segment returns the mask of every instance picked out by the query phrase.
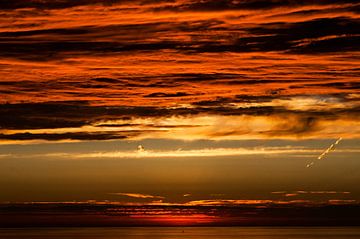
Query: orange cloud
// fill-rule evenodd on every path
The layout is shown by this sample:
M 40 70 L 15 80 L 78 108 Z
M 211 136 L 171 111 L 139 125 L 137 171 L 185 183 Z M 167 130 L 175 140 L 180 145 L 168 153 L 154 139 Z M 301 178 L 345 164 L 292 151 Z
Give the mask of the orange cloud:
M 133 193 L 109 193 L 112 195 L 125 196 L 134 198 L 147 199 L 164 199 L 164 197 L 160 196 L 156 196 L 147 194 Z

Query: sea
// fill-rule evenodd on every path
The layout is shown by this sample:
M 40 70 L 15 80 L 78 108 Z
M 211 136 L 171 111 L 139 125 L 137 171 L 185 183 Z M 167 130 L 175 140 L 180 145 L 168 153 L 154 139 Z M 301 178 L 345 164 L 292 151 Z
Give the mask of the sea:
M 319 239 L 323 238 L 330 239 L 360 238 L 360 227 L 123 227 L 119 228 L 28 228 L 6 229 L 0 229 L 0 238 L 5 239 L 81 239 L 168 239 L 229 239 L 237 238 L 244 239 Z

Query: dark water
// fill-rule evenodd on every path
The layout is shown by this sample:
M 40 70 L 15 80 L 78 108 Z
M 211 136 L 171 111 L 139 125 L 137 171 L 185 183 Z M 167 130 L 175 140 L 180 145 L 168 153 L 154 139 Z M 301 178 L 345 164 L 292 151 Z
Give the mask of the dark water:
M 63 228 L 15 229 L 0 229 L 0 239 L 25 239 L 23 238 L 31 239 L 62 239 L 66 238 L 73 239 L 134 239 L 142 238 L 157 239 L 178 239 L 182 238 L 197 239 L 209 238 L 226 239 L 234 238 L 251 239 L 312 239 L 326 238 L 331 239 L 354 238 L 360 238 L 360 227 L 342 227 L 302 228 L 277 228 L 255 227 L 233 227 L 191 228 L 182 228 L 178 227 L 166 228 L 162 227 L 142 228 L 137 227 L 135 228 Z

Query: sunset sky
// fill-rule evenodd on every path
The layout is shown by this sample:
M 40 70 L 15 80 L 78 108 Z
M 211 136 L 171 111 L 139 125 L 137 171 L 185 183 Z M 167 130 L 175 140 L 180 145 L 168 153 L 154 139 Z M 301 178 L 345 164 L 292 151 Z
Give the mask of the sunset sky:
M 93 205 L 120 206 L 132 217 L 154 217 L 161 221 L 207 221 L 225 214 L 203 212 L 202 206 L 263 207 L 321 205 L 358 205 L 360 201 L 360 17 L 360 2 L 351 0 L 301 0 L 77 0 L 13 0 L 0 2 L 0 207 L 15 205 L 29 205 L 28 211 L 35 205 L 76 206 Z M 194 209 L 179 211 L 175 208 L 164 214 L 155 211 L 169 206 Z M 142 207 L 155 206 L 156 210 Z

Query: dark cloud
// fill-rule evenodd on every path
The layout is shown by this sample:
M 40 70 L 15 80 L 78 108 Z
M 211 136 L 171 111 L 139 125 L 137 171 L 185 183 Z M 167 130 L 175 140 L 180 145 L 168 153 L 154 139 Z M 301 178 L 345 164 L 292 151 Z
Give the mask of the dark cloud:
M 184 43 L 172 38 L 163 39 L 162 35 L 171 34 L 176 33 L 173 36 L 201 31 L 205 31 L 214 28 L 223 21 L 210 19 L 210 20 L 176 22 L 155 22 L 139 24 L 112 24 L 108 26 L 85 26 L 65 28 L 42 29 L 30 30 L 23 30 L 14 26 L 15 31 L 10 31 L 0 32 L 0 56 L 5 57 L 16 58 L 24 60 L 43 61 L 78 56 L 97 54 L 114 54 L 137 51 L 156 51 L 170 49 L 181 51 L 193 50 L 192 43 Z
M 316 17 L 317 15 L 324 14 L 344 13 L 359 13 L 360 11 L 360 5 L 352 5 L 348 6 L 338 5 L 332 5 L 334 6 L 329 6 L 329 8 L 314 9 L 306 10 L 297 10 L 287 13 L 282 13 L 273 15 L 268 18 L 285 17 L 295 17 L 312 16 Z
M 75 41 L 50 41 L 48 42 L 34 42 L 12 43 L 0 42 L 0 56 L 5 57 L 16 58 L 24 60 L 43 61 L 64 58 L 68 57 L 70 52 L 71 57 L 79 56 L 84 54 L 109 53 L 113 54 L 115 53 L 137 51 L 152 51 L 181 48 L 181 46 L 173 42 L 166 41 L 155 43 L 137 43 L 131 44 L 112 42 L 105 41 L 101 42 Z
M 193 206 L 181 205 L 171 205 L 167 206 L 157 205 L 140 205 L 136 206 L 116 205 L 109 203 L 88 203 L 84 202 L 80 203 L 75 202 L 71 203 L 34 203 L 2 204 L 0 207 L 2 214 L 0 214 L 0 222 L 3 227 L 65 227 L 69 226 L 74 227 L 106 227 L 110 226 L 114 227 L 123 226 L 176 226 L 176 220 L 160 220 L 165 217 L 178 218 L 176 217 L 192 219 L 198 215 L 202 215 L 205 220 L 192 220 L 191 226 L 307 226 L 360 226 L 360 221 L 358 215 L 360 212 L 360 207 L 356 202 L 348 203 L 339 201 L 339 204 L 326 202 L 322 204 L 313 204 L 308 202 L 288 203 L 286 201 L 282 204 L 274 202 L 260 203 L 253 205 L 244 204 L 240 205 L 225 204 L 227 200 L 223 200 L 224 205 Z
M 259 133 L 272 137 L 279 136 L 295 135 L 300 136 L 310 134 L 321 130 L 321 121 L 328 120 L 336 120 L 342 118 L 348 118 L 354 120 L 359 116 L 360 108 L 342 109 L 331 109 L 327 111 L 322 111 L 310 110 L 304 111 L 290 110 L 283 107 L 267 106 L 260 106 L 236 108 L 232 106 L 232 100 L 255 102 L 255 98 L 249 97 L 239 96 L 235 98 L 219 98 L 214 101 L 205 101 L 194 103 L 195 107 L 185 108 L 141 107 L 124 107 L 92 106 L 84 104 L 53 102 L 52 103 L 0 105 L 0 129 L 4 131 L 0 135 L 0 140 L 99 140 L 124 139 L 143 135 L 149 133 L 160 132 L 164 133 L 164 129 L 179 128 L 198 127 L 195 125 L 179 125 L 135 124 L 131 123 L 132 119 L 146 118 L 155 119 L 159 117 L 183 116 L 206 115 L 239 116 L 269 116 L 278 123 L 271 129 Z M 237 135 L 245 133 L 235 129 L 230 131 L 227 130 L 213 133 L 209 132 L 209 136 L 215 137 L 233 135 Z M 94 126 L 100 130 L 92 132 L 81 131 L 79 132 L 67 132 L 67 128 L 81 127 L 84 126 Z M 100 127 L 141 127 L 141 130 L 128 129 L 112 131 L 106 131 Z M 41 133 L 31 132 L 32 129 L 58 129 L 56 133 Z M 121 120 L 125 122 L 124 124 L 105 123 L 117 120 Z M 21 130 L 21 133 L 6 133 L 6 130 Z M 263 101 L 269 101 L 271 98 L 264 97 Z M 159 132 L 157 128 L 161 128 Z
M 344 18 L 325 18 L 321 19 L 317 19 L 304 22 L 292 23 L 281 23 L 261 24 L 257 27 L 246 29 L 254 36 L 245 37 L 237 39 L 233 45 L 205 45 L 198 50 L 202 51 L 226 51 L 250 52 L 265 51 L 283 51 L 301 53 L 307 53 L 349 51 L 358 51 L 359 47 L 357 43 L 358 39 L 355 35 L 360 33 L 360 21 L 356 19 Z M 327 39 L 327 35 L 334 38 Z
M 316 19 L 304 22 L 288 23 L 283 22 L 279 23 L 260 24 L 256 27 L 239 29 L 248 32 L 252 36 L 240 37 L 230 44 L 224 43 L 220 44 L 215 42 L 207 42 L 192 50 L 202 52 L 225 52 L 229 51 L 240 52 L 257 52 L 278 51 L 302 53 L 342 52 L 345 51 L 359 51 L 359 47 L 357 43 L 359 40 L 357 35 L 360 34 L 360 21 L 356 19 L 341 17 L 335 18 L 326 18 Z
M 294 121 L 293 120 L 280 122 L 276 128 L 272 130 L 265 131 L 259 132 L 266 135 L 278 136 L 285 135 L 304 135 L 304 134 L 318 131 L 321 128 L 318 124 L 318 118 L 311 116 L 302 115 L 302 116 L 296 118 L 294 123 Z
M 212 107 L 217 107 L 223 105 L 229 104 L 230 103 L 234 103 L 234 99 L 229 97 L 217 97 L 216 99 L 212 100 L 204 100 L 196 102 L 193 102 L 193 105 L 199 106 Z
M 217 97 L 217 98 L 213 100 L 209 100 L 194 102 L 193 105 L 201 106 L 205 106 L 216 107 L 222 105 L 230 105 L 234 103 L 259 103 L 270 102 L 275 99 L 280 97 L 274 95 L 269 94 L 271 95 L 252 96 L 254 95 L 237 95 L 233 97 Z M 285 96 L 281 96 L 282 99 L 289 99 L 290 97 Z
M 360 21 L 357 19 L 348 18 L 344 17 L 337 17 L 335 18 L 321 18 L 303 22 L 287 23 L 275 23 L 261 24 L 257 27 L 249 29 L 249 33 L 250 32 L 254 34 L 259 34 L 263 35 L 268 34 L 272 34 L 277 35 L 288 38 L 292 40 L 297 40 L 322 37 L 330 35 L 354 34 L 358 34 L 360 31 L 358 28 Z
M 260 24 L 254 27 L 228 26 L 228 28 L 219 27 L 223 22 L 216 20 L 210 20 L 175 23 L 155 23 L 120 25 L 101 27 L 87 27 L 22 31 L 4 32 L 0 33 L 0 56 L 27 60 L 40 61 L 95 54 L 114 54 L 138 51 L 149 51 L 172 50 L 188 53 L 207 52 L 256 52 L 279 51 L 297 53 L 311 53 L 359 51 L 359 37 L 360 21 L 356 19 L 341 17 L 335 18 L 325 18 L 293 23 L 278 23 Z M 177 35 L 192 33 L 196 34 L 202 33 L 190 41 L 178 41 L 175 37 L 164 40 L 160 34 L 173 33 Z M 217 38 L 216 36 L 225 34 L 229 31 L 242 33 L 247 32 L 250 36 L 242 37 L 235 35 L 224 41 L 223 37 Z M 205 33 L 210 29 L 218 31 L 218 33 Z M 30 40 L 25 41 L 26 37 Z
M 308 0 L 301 1 L 297 0 L 244 0 L 240 1 L 224 0 L 196 0 L 194 1 L 186 1 L 182 4 L 157 8 L 155 10 L 179 11 L 211 11 L 234 10 L 242 10 L 240 9 L 249 10 L 260 10 L 276 8 L 281 7 L 294 7 L 310 5 L 326 5 L 339 4 L 352 3 L 354 4 L 358 2 L 352 0 L 339 0 L 335 1 L 321 0 L 320 1 Z
M 360 88 L 360 83 L 358 82 L 354 82 L 348 81 L 346 82 L 332 82 L 328 83 L 324 82 L 323 84 L 314 84 L 298 85 L 291 87 L 294 88 L 298 88 L 315 87 L 322 87 L 333 88 L 343 90 L 359 90 Z
M 125 127 L 141 126 L 144 126 L 141 124 L 133 124 L 129 123 L 119 124 L 107 124 L 103 123 L 105 124 L 100 123 L 100 124 L 93 125 L 96 127 L 120 127 L 118 128 Z
M 57 128 L 78 127 L 86 125 L 101 119 L 114 118 L 131 117 L 135 116 L 142 117 L 160 116 L 169 114 L 169 110 L 153 107 L 122 107 L 90 106 L 83 103 L 71 102 L 67 103 L 61 102 L 51 102 L 47 103 L 11 104 L 6 104 L 0 105 L 0 111 L 2 116 L 0 118 L 0 127 L 4 129 L 36 129 Z
M 331 39 L 315 41 L 310 43 L 303 47 L 296 47 L 296 48 L 292 50 L 292 52 L 304 54 L 317 53 L 321 53 L 342 52 L 348 52 L 359 51 L 360 49 L 359 44 L 357 44 L 360 40 L 360 36 L 347 36 L 345 37 L 339 37 Z
M 104 83 L 114 84 L 119 83 L 119 80 L 117 79 L 109 78 L 101 77 L 99 78 L 94 78 L 90 80 L 97 82 Z
M 334 116 L 358 111 L 358 108 L 346 109 L 340 109 L 336 111 L 323 111 L 303 112 L 291 111 L 282 107 L 270 106 L 263 106 L 236 108 L 226 105 L 231 103 L 262 102 L 268 102 L 276 98 L 274 95 L 262 96 L 258 96 L 239 95 L 234 98 L 224 97 L 219 97 L 214 100 L 194 102 L 195 107 L 185 108 L 171 108 L 151 106 L 90 106 L 87 101 L 54 102 L 36 103 L 8 104 L 0 104 L 0 127 L 3 129 L 30 129 L 57 128 L 78 127 L 109 119 L 129 119 L 133 117 L 166 117 L 180 115 L 194 115 L 204 113 L 210 114 L 231 115 L 264 115 L 284 113 L 309 114 L 316 116 Z M 284 95 L 285 100 L 290 98 Z
M 2 0 L 0 2 L 0 8 L 3 9 L 9 9 L 7 10 L 14 9 L 26 8 L 49 9 L 60 9 L 80 6 L 97 4 L 101 5 L 108 6 L 116 4 L 125 4 L 133 2 L 136 2 L 140 4 L 149 4 L 158 2 L 158 3 L 162 2 L 163 3 L 173 2 L 173 0 L 156 0 L 158 1 L 152 0 L 112 0 L 79 0 L 75 1 L 69 0 L 28 0 L 24 1 L 20 0 L 14 0 L 10 1 Z
M 189 94 L 184 92 L 171 93 L 155 92 L 157 93 L 152 93 L 145 96 L 143 97 L 156 98 L 161 98 L 166 97 L 164 98 L 171 97 L 169 98 L 174 97 L 180 97 L 189 96 L 193 94 Z
M 311 0 L 306 0 L 302 1 L 296 0 L 271 0 L 267 1 L 263 0 L 245 0 L 241 1 L 223 0 L 200 0 L 180 2 L 176 0 L 137 0 L 133 1 L 127 0 L 79 0 L 75 1 L 69 0 L 31 0 L 23 1 L 19 0 L 7 1 L 4 0 L 0 2 L 0 8 L 9 10 L 12 9 L 28 8 L 47 9 L 59 9 L 96 4 L 105 6 L 126 4 L 135 2 L 140 5 L 166 3 L 171 4 L 164 7 L 154 9 L 157 10 L 188 11 L 214 11 L 236 9 L 254 9 L 252 10 L 268 9 L 280 7 L 290 7 L 310 5 L 323 5 L 340 4 L 351 3 L 356 4 L 357 2 L 353 0 L 339 0 L 335 1 L 321 0 L 317 1 Z
M 3 140 L 44 140 L 48 141 L 69 140 L 103 140 L 120 139 L 124 139 L 128 137 L 128 136 L 132 133 L 128 131 L 126 135 L 117 134 L 109 132 L 109 133 L 104 132 L 88 133 L 84 132 L 80 132 L 78 133 L 65 133 L 53 134 L 49 133 L 49 134 L 45 133 L 41 134 L 25 133 L 7 134 L 0 134 L 0 139 Z
M 11 95 L 12 94 L 26 94 L 30 95 L 36 92 L 39 94 L 46 94 L 53 93 L 59 95 L 66 95 L 74 97 L 90 97 L 88 96 L 103 98 L 125 98 L 143 95 L 147 98 L 162 98 L 171 97 L 194 96 L 205 95 L 200 92 L 193 92 L 189 93 L 181 91 L 169 93 L 162 89 L 174 88 L 187 85 L 188 83 L 211 84 L 242 85 L 249 85 L 278 83 L 281 84 L 294 83 L 294 80 L 284 80 L 266 79 L 260 80 L 255 77 L 248 76 L 244 74 L 226 73 L 174 73 L 170 74 L 122 76 L 118 78 L 101 77 L 86 79 L 82 77 L 75 77 L 71 80 L 67 79 L 49 80 L 43 79 L 42 81 L 30 80 L 8 81 L 0 81 L 0 87 L 2 87 L 3 94 Z M 160 91 L 144 95 L 141 91 L 130 91 L 133 88 L 153 88 Z M 96 89 L 113 90 L 105 95 L 101 92 L 89 89 Z M 310 80 L 296 80 L 297 83 L 303 82 L 307 82 Z M 129 90 L 124 92 L 125 89 Z
M 173 83 L 170 81 L 176 77 L 162 75 L 158 75 L 150 77 L 145 76 L 123 77 L 120 79 L 108 78 L 104 78 L 82 79 L 81 77 L 70 80 L 66 79 L 60 79 L 56 81 L 43 79 L 43 81 L 30 80 L 10 81 L 0 81 L 0 87 L 4 87 L 1 91 L 5 94 L 26 94 L 24 93 L 30 94 L 34 92 L 40 93 L 44 92 L 45 93 L 56 92 L 56 94 L 67 95 L 71 95 L 75 97 L 97 96 L 103 98 L 116 98 L 121 97 L 125 98 L 130 95 L 138 95 L 141 93 L 133 92 L 120 93 L 121 91 L 127 88 L 171 88 L 181 85 L 181 81 L 179 77 L 178 83 Z M 113 92 L 106 95 L 100 92 L 85 90 L 83 89 L 107 89 L 117 90 L 120 92 Z

